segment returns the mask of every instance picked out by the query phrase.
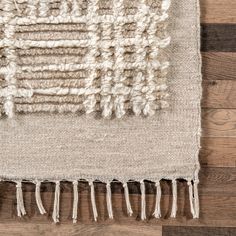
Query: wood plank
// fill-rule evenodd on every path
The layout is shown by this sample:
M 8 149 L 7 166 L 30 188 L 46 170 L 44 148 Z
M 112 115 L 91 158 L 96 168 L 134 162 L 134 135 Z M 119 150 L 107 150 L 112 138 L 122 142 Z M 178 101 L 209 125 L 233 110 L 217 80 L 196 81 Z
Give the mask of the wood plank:
M 131 236 L 135 235 L 140 236 L 162 236 L 162 226 L 154 226 L 150 227 L 146 225 L 140 225 L 139 227 L 133 226 L 113 224 L 114 225 L 105 225 L 101 224 L 97 225 L 68 225 L 70 224 L 64 225 L 43 224 L 31 223 L 24 224 L 18 223 L 5 223 L 0 225 L 0 235 L 14 236 L 18 236 L 22 235 L 27 236 L 37 236 L 42 235 L 49 236 L 47 235 L 54 236 L 88 236 L 92 235 L 101 236 L 111 236 L 109 235 L 117 236 L 124 235 Z
M 199 186 L 199 193 L 201 197 L 202 195 L 209 196 L 215 196 L 213 195 L 222 196 L 235 196 L 236 198 L 236 187 L 235 183 L 236 179 L 236 168 L 212 168 L 202 167 L 200 171 L 199 177 L 200 181 Z M 184 188 L 183 184 L 181 187 Z
M 203 65 L 203 71 L 202 69 L 203 77 L 203 95 L 202 108 L 236 108 L 236 88 L 235 90 L 236 82 L 236 53 L 225 53 L 217 52 L 213 53 L 209 52 L 204 52 L 206 53 L 202 53 Z
M 202 112 L 202 137 L 228 137 L 235 138 L 236 136 L 236 109 L 203 109 Z
M 94 235 L 124 235 L 122 234 L 129 235 L 154 235 L 161 236 L 161 226 L 154 226 L 151 228 L 147 226 L 142 226 L 138 227 L 132 226 L 108 225 L 78 225 L 74 226 L 70 225 L 63 225 L 57 226 L 59 225 L 31 224 L 33 223 L 27 224 L 9 224 L 0 224 L 0 234 L 3 235 L 31 235 L 29 236 L 36 235 L 64 235 L 87 235 L 85 236 Z
M 206 52 L 210 52 L 208 51 L 215 52 L 236 52 L 236 43 L 235 45 L 236 39 L 236 24 L 202 24 L 201 31 L 201 51 Z
M 203 91 L 202 108 L 219 108 L 230 109 L 228 108 L 235 109 L 236 107 L 236 80 L 205 80 L 207 81 L 203 81 L 202 86 L 203 84 Z
M 200 160 L 201 166 L 208 167 L 235 167 L 236 165 L 236 138 L 215 138 L 203 137 L 201 140 L 201 145 L 202 147 L 200 151 Z
M 163 229 L 163 236 L 190 236 L 188 235 L 195 236 L 205 235 L 210 236 L 224 236 L 229 235 L 227 236 L 233 235 L 231 236 L 236 235 L 236 228 L 232 227 L 233 228 L 221 227 L 188 227 L 170 226 L 164 226 Z
M 227 80 L 236 80 L 236 53 L 226 52 L 228 53 L 222 52 L 202 52 L 202 65 L 203 63 L 202 69 L 203 79 L 206 80 L 222 80 L 220 79 Z
M 236 1 L 232 0 L 231 1 L 227 0 L 200 0 L 201 14 L 201 22 L 204 23 L 236 23 L 236 13 L 235 15 L 236 9 Z

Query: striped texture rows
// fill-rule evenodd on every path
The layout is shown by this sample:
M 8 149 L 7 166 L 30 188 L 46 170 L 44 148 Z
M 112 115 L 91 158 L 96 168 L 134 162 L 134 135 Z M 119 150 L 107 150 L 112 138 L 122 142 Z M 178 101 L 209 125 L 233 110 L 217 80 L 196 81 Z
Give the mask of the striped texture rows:
M 19 1 L 9 0 L 0 5 L 0 113 L 12 117 L 15 112 L 58 112 L 91 113 L 98 110 L 105 117 L 115 116 L 120 118 L 131 111 L 136 115 L 153 115 L 159 109 L 168 107 L 166 78 L 169 64 L 163 51 L 170 43 L 170 38 L 167 33 L 167 24 L 169 0 L 137 0 L 133 1 L 123 0 L 74 0 L 64 1 L 52 0 L 48 1 L 42 0 L 27 0 Z

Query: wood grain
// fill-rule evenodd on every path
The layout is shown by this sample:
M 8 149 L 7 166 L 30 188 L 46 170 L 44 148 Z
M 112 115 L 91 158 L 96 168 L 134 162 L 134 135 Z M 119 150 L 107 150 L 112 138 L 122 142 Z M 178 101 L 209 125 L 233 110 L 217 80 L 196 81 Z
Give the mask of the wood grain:
M 214 138 L 216 137 L 203 137 L 201 140 L 201 145 L 202 147 L 200 151 L 200 160 L 201 166 L 208 167 L 236 167 L 236 138 L 225 137 Z
M 202 82 L 203 87 L 203 91 L 202 108 L 214 108 L 235 109 L 236 107 L 236 80 L 206 80 Z
M 236 43 L 235 45 L 236 39 L 236 24 L 202 24 L 201 31 L 201 51 L 206 52 L 210 51 L 215 52 L 236 52 Z
M 202 69 L 203 79 L 206 80 L 236 80 L 236 53 L 228 52 L 227 53 L 221 52 L 202 52 L 202 62 L 203 64 Z
M 188 235 L 194 236 L 198 236 L 202 235 L 207 236 L 227 236 L 225 235 L 231 236 L 236 235 L 236 228 L 216 227 L 212 228 L 213 227 L 180 227 L 173 226 L 169 227 L 163 227 L 163 236 L 190 236 Z
M 201 22 L 204 23 L 236 23 L 236 13 L 235 15 L 236 9 L 236 1 L 232 0 L 200 0 L 201 14 Z
M 113 236 L 124 235 L 131 236 L 135 235 L 140 236 L 162 236 L 162 228 L 159 226 L 154 226 L 150 227 L 146 225 L 140 226 L 139 227 L 126 225 L 105 225 L 101 224 L 87 225 L 61 225 L 33 223 L 21 224 L 23 223 L 6 223 L 4 224 L 0 224 L 0 235 L 23 236 L 37 236 L 35 235 L 46 236 L 48 235 L 53 236 L 90 236 L 94 235 L 99 236 Z
M 202 137 L 226 137 L 235 138 L 236 136 L 236 109 L 203 109 L 202 112 Z

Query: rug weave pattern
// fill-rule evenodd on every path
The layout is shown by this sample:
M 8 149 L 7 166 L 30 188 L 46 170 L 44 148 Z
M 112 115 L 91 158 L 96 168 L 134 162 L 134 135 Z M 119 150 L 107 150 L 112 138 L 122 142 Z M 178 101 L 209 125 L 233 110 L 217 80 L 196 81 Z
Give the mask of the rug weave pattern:
M 167 11 L 169 6 L 163 0 L 153 1 L 93 0 L 95 1 L 21 1 L 17 5 L 7 4 L 3 5 L 5 14 L 0 20 L 3 33 L 0 42 L 2 50 L 1 69 L 2 79 L 0 83 L 0 112 L 12 117 L 15 112 L 84 112 L 89 113 L 100 110 L 104 117 L 111 117 L 113 112 L 119 119 L 130 110 L 136 115 L 154 115 L 156 110 L 167 107 L 167 92 L 166 77 L 169 64 L 161 54 L 162 49 L 169 45 L 170 39 L 166 31 L 168 15 Z

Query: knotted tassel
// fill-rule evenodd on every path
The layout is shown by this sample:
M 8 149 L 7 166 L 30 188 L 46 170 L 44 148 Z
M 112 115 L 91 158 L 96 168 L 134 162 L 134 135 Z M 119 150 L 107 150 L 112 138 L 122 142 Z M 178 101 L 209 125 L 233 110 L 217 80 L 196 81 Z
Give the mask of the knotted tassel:
M 78 209 L 78 181 L 73 181 L 73 213 L 72 215 L 73 223 L 77 223 Z
M 161 193 L 162 195 L 161 189 L 160 182 L 156 182 L 155 187 L 156 185 L 156 197 L 155 210 L 153 214 L 155 217 L 156 218 L 160 218 L 161 216 L 161 211 L 160 207 L 161 201 Z
M 54 200 L 54 204 L 52 217 L 54 222 L 57 223 L 59 222 L 59 215 L 60 199 L 60 183 L 61 182 L 57 181 L 54 183 L 56 184 L 55 189 Z
M 176 217 L 177 209 L 177 184 L 176 180 L 172 180 L 172 189 L 173 199 L 172 206 L 171 217 L 174 218 Z
M 40 193 L 41 182 L 40 181 L 36 181 L 35 185 L 36 183 L 35 196 L 37 205 L 39 210 L 41 214 L 45 214 L 46 212 L 43 206 Z
M 106 186 L 106 197 L 107 205 L 108 215 L 110 219 L 113 219 L 113 215 L 112 204 L 111 196 L 112 198 L 111 189 L 110 183 L 107 183 Z
M 22 183 L 19 181 L 17 181 L 16 184 L 16 190 L 17 206 L 17 215 L 20 217 L 26 214 L 25 208 L 24 205 L 23 197 L 22 188 Z
M 129 191 L 127 183 L 125 183 L 123 184 L 124 190 L 125 198 L 127 209 L 127 211 L 128 215 L 132 216 L 133 212 L 131 206 L 129 196 Z
M 97 211 L 95 199 L 95 193 L 94 186 L 93 182 L 89 182 L 89 183 L 91 190 L 91 198 L 92 208 L 95 222 L 96 221 L 97 221 L 98 214 Z
M 199 180 L 195 180 L 194 183 L 194 201 L 195 213 L 195 217 L 193 218 L 199 218 L 199 199 L 198 190 L 198 186 Z
M 144 181 L 142 181 L 140 182 L 141 196 L 141 219 L 144 220 L 146 219 L 146 207 L 145 192 L 145 185 Z

